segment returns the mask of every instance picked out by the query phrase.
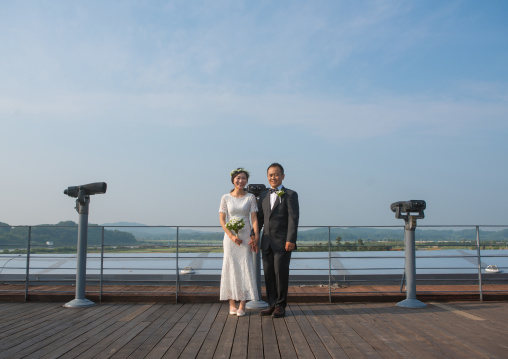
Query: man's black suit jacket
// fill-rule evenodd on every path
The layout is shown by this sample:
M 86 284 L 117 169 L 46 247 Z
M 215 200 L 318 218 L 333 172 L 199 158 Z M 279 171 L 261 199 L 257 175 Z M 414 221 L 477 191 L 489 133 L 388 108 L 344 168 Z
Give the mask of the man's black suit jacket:
M 282 187 L 284 194 L 276 200 L 273 209 L 271 209 L 270 202 L 270 195 L 269 191 L 262 192 L 259 198 L 258 205 L 258 221 L 260 229 L 264 227 L 264 231 L 261 240 L 261 249 L 266 250 L 270 247 L 275 251 L 285 251 L 286 242 L 294 243 L 296 250 L 296 245 L 299 216 L 299 207 L 298 196 L 295 191 Z

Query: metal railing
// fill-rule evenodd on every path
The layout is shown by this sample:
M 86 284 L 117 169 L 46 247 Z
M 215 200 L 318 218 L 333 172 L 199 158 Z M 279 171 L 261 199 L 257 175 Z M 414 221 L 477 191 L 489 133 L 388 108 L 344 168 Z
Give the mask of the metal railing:
M 221 226 L 92 226 L 89 231 L 100 230 L 100 243 L 94 246 L 89 246 L 88 260 L 99 259 L 99 267 L 88 267 L 87 283 L 99 283 L 99 298 L 102 299 L 104 285 L 115 283 L 162 285 L 174 284 L 176 302 L 184 284 L 210 284 L 217 286 L 220 276 L 220 266 L 192 268 L 204 272 L 216 272 L 211 274 L 197 275 L 182 274 L 182 262 L 197 260 L 217 261 L 222 260 L 222 255 L 204 257 L 195 252 L 183 253 L 191 248 L 209 247 L 218 249 L 221 245 L 221 239 L 211 240 L 206 243 L 182 241 L 182 231 L 190 229 L 217 229 Z M 393 251 L 396 240 L 391 242 L 391 251 L 376 252 L 368 251 L 369 247 L 380 249 L 384 246 L 377 241 L 375 245 L 353 244 L 334 244 L 332 238 L 332 229 L 375 228 L 400 228 L 403 234 L 403 226 L 300 226 L 300 232 L 311 229 L 323 229 L 325 232 L 322 243 L 309 245 L 302 241 L 298 243 L 300 250 L 292 259 L 290 283 L 304 285 L 327 285 L 330 302 L 334 285 L 383 284 L 401 283 L 401 292 L 403 285 L 404 256 L 402 251 Z M 51 254 L 35 254 L 42 246 L 33 244 L 34 229 L 53 228 L 72 228 L 77 230 L 77 226 L 10 226 L 6 228 L 27 228 L 25 243 L 0 244 L 0 249 L 6 248 L 0 256 L 3 262 L 0 268 L 0 283 L 23 283 L 25 287 L 24 293 L 27 300 L 31 285 L 49 283 L 74 283 L 76 266 L 63 267 L 59 266 L 37 266 L 36 261 L 51 259 L 66 263 L 75 259 L 77 255 Z M 476 230 L 476 237 L 474 241 L 449 244 L 455 248 L 463 246 L 462 254 L 442 255 L 417 255 L 417 260 L 434 259 L 441 261 L 460 258 L 473 263 L 477 274 L 471 275 L 472 266 L 417 266 L 417 281 L 448 284 L 455 283 L 476 282 L 481 301 L 483 298 L 483 285 L 493 280 L 484 277 L 486 264 L 482 266 L 482 260 L 488 258 L 502 258 L 504 263 L 508 258 L 508 251 L 498 251 L 494 253 L 482 254 L 482 248 L 486 245 L 480 238 L 480 228 L 499 229 L 508 227 L 504 225 L 494 226 L 490 225 L 434 226 L 424 225 L 418 227 L 429 228 L 471 228 Z M 112 253 L 116 244 L 105 243 L 105 236 L 107 229 L 126 231 L 130 228 L 149 229 L 173 229 L 175 233 L 174 238 L 168 236 L 159 247 L 151 245 L 152 250 L 159 248 L 167 251 L 157 256 L 153 252 L 142 256 L 131 254 L 118 254 Z M 384 260 L 399 260 L 400 264 L 380 267 L 355 265 L 366 260 Z M 153 265 L 145 267 L 115 267 L 112 263 L 119 260 L 130 260 L 132 266 L 140 258 Z M 423 275 L 422 271 L 437 271 L 456 271 L 450 276 L 435 274 Z M 507 248 L 507 242 L 488 244 L 495 249 Z M 508 279 L 506 275 L 495 276 L 495 283 L 505 283 Z M 175 262 L 173 266 L 166 265 L 159 267 L 153 264 L 160 261 L 168 261 Z M 429 246 L 429 242 L 423 243 L 417 240 L 416 248 L 420 250 Z M 348 267 L 338 268 L 333 264 L 345 262 L 355 264 Z M 25 253 L 10 254 L 12 248 L 25 248 Z M 318 268 L 298 264 L 301 262 L 320 263 Z M 57 269 L 68 273 L 49 275 L 40 272 L 50 272 Z M 146 248 L 137 244 L 126 244 L 140 250 Z M 20 263 L 20 259 L 26 264 L 22 267 L 14 266 L 14 262 Z M 18 274 L 8 275 L 9 271 L 22 271 L 23 275 Z M 397 249 L 403 249 L 403 242 L 401 238 Z M 440 250 L 449 246 L 441 241 Z M 500 270 L 507 270 L 508 265 L 498 266 Z M 168 256 L 169 249 L 175 253 Z M 136 271 L 135 276 L 127 271 Z M 97 256 L 90 251 L 96 251 Z

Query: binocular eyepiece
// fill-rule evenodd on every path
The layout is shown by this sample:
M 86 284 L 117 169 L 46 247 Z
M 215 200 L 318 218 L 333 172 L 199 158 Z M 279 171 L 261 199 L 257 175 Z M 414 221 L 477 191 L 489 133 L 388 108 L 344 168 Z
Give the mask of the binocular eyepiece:
M 260 194 L 265 190 L 266 190 L 266 186 L 263 184 L 250 184 L 246 187 L 246 191 L 249 193 L 255 194 L 254 195 L 255 197 L 259 197 Z
M 107 184 L 104 182 L 97 182 L 95 183 L 87 184 L 85 185 L 68 187 L 68 188 L 64 190 L 64 194 L 65 194 L 71 197 L 77 198 L 81 189 L 84 193 L 86 195 L 105 194 L 107 189 Z

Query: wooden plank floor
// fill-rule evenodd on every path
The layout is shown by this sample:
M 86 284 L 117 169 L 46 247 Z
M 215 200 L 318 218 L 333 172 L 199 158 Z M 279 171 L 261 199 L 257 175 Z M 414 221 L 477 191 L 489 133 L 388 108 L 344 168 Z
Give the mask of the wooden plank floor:
M 257 311 L 249 311 L 245 317 L 229 316 L 227 303 L 123 303 L 104 303 L 92 307 L 76 309 L 63 308 L 61 303 L 0 303 L 0 358 L 135 358 L 372 358 L 508 358 L 508 302 L 472 302 L 428 303 L 428 308 L 418 309 L 399 308 L 393 303 L 296 303 L 288 305 L 286 318 L 260 317 Z

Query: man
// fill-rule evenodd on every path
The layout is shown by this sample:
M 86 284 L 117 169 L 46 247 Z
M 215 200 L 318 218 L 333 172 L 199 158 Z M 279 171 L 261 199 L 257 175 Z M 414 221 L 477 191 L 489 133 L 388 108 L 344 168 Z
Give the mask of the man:
M 268 167 L 267 172 L 268 181 L 271 187 L 268 191 L 261 193 L 258 203 L 258 221 L 260 229 L 264 227 L 261 244 L 267 299 L 269 308 L 261 311 L 259 315 L 271 315 L 276 318 L 284 317 L 288 291 L 289 271 L 291 252 L 296 249 L 297 232 L 299 219 L 299 205 L 297 193 L 282 186 L 282 182 L 285 177 L 283 167 L 277 163 L 273 163 Z

